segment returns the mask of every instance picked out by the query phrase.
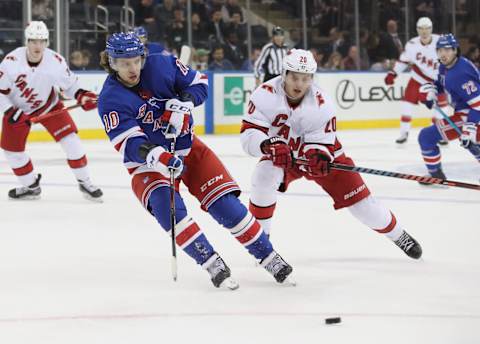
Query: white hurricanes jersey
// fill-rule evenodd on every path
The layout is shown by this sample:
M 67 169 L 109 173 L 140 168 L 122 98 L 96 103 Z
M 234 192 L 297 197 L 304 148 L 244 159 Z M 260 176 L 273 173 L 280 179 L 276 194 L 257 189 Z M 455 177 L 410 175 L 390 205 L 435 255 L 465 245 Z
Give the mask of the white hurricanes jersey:
M 253 156 L 261 156 L 260 143 L 265 139 L 276 136 L 281 137 L 292 148 L 295 157 L 302 157 L 309 144 L 321 145 L 327 148 L 333 157 L 339 157 L 343 152 L 342 147 L 336 137 L 336 124 L 335 109 L 333 103 L 323 90 L 313 84 L 299 105 L 295 107 L 289 106 L 283 86 L 282 76 L 278 76 L 258 87 L 252 94 L 248 105 L 247 114 L 243 117 L 242 134 L 241 138 L 244 149 Z
M 20 47 L 8 54 L 4 59 L 0 65 L 0 93 L 2 98 L 0 102 L 3 111 L 12 106 L 19 108 L 27 114 L 32 115 L 37 115 L 48 112 L 51 108 L 55 106 L 59 100 L 59 92 L 62 92 L 67 97 L 72 99 L 79 88 L 78 79 L 70 70 L 62 56 L 50 49 L 45 49 L 43 57 L 40 63 L 36 66 L 30 66 L 27 60 L 27 56 L 26 47 Z
M 438 34 L 432 34 L 432 39 L 430 43 L 426 45 L 422 44 L 419 36 L 416 37 L 407 42 L 405 49 L 400 56 L 399 60 L 395 63 L 394 70 L 397 74 L 405 70 L 410 64 L 412 78 L 421 84 L 424 84 L 436 80 L 440 63 L 437 56 L 436 49 L 436 45 L 439 38 Z

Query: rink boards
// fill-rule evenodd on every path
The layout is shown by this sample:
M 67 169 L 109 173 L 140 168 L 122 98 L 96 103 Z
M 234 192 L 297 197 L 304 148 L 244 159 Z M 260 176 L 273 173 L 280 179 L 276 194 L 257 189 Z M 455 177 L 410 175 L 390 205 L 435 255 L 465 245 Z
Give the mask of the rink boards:
M 339 72 L 337 73 L 317 73 L 315 78 L 317 82 L 333 99 L 337 108 L 337 121 L 339 129 L 354 129 L 393 128 L 399 126 L 399 119 L 401 112 L 401 100 L 409 75 L 404 73 L 398 77 L 394 86 L 385 86 L 383 81 L 385 73 L 359 72 Z M 255 87 L 255 80 L 252 73 L 211 73 L 207 72 L 209 80 L 209 97 L 205 103 L 194 110 L 195 130 L 197 134 L 220 134 L 239 133 L 240 125 L 242 116 L 245 112 L 249 97 Z M 80 109 L 76 109 L 71 112 L 80 131 L 80 136 L 85 139 L 97 139 L 106 137 L 98 115 L 96 111 L 85 112 Z M 89 89 L 99 93 L 106 76 L 105 72 L 77 72 L 82 88 Z M 412 126 L 427 126 L 430 122 L 431 112 L 424 106 L 417 106 Z M 49 135 L 45 132 L 41 126 L 35 126 L 30 137 L 30 141 L 41 141 L 50 139 Z M 73 104 L 67 101 L 66 105 Z

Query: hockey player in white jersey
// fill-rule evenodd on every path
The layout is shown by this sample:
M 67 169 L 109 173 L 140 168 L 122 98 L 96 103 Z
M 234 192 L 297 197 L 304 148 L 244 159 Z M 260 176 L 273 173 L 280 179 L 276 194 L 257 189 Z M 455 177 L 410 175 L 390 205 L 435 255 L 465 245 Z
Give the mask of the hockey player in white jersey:
M 269 234 L 277 198 L 277 191 L 285 192 L 292 181 L 304 177 L 322 187 L 333 199 L 335 209 L 347 208 L 359 221 L 376 231 L 387 236 L 411 258 L 418 259 L 422 253 L 421 246 L 402 227 L 392 212 L 374 198 L 358 173 L 330 170 L 329 163 L 334 162 L 353 165 L 352 159 L 346 156 L 336 134 L 336 121 L 334 104 L 323 90 L 314 83 L 313 79 L 317 66 L 313 56 L 309 51 L 292 49 L 284 59 L 282 75 L 263 84 L 252 93 L 248 106 L 248 113 L 244 116 L 241 133 L 242 148 L 251 156 L 260 157 L 252 178 L 252 190 L 250 202 L 250 211 L 260 222 L 265 232 Z
M 414 112 L 414 105 L 419 105 L 420 101 L 419 97 L 420 91 L 420 86 L 427 83 L 431 83 L 436 79 L 438 72 L 439 64 L 436 52 L 436 46 L 439 36 L 436 34 L 432 34 L 432 21 L 427 17 L 421 17 L 416 23 L 418 36 L 412 39 L 405 45 L 405 49 L 391 71 L 388 72 L 385 78 L 385 85 L 393 85 L 398 74 L 404 71 L 410 66 L 411 68 L 411 77 L 406 87 L 402 102 L 402 107 L 400 131 L 400 135 L 395 143 L 402 144 L 407 141 L 411 125 L 412 116 Z M 439 95 L 439 106 L 446 106 L 447 102 L 446 95 Z M 437 118 L 442 118 L 440 114 L 436 114 Z
M 45 24 L 40 21 L 31 21 L 25 30 L 26 46 L 17 48 L 7 55 L 0 65 L 0 109 L 4 114 L 2 124 L 1 147 L 11 168 L 22 186 L 10 190 L 8 194 L 10 199 L 38 199 L 41 193 L 40 182 L 41 174 L 36 174 L 30 158 L 25 151 L 26 141 L 31 128 L 30 119 L 34 117 L 54 111 L 60 114 L 39 121 L 47 130 L 56 142 L 60 143 L 67 156 L 67 162 L 79 184 L 80 190 L 86 198 L 97 201 L 101 200 L 102 192 L 99 188 L 92 184 L 88 170 L 86 156 L 77 133 L 77 128 L 67 110 L 61 111 L 65 107 L 60 99 L 60 94 L 68 98 L 75 98 L 84 111 L 95 109 L 97 98 L 94 93 L 80 88 L 77 78 L 70 70 L 62 56 L 47 48 L 49 41 L 49 33 Z

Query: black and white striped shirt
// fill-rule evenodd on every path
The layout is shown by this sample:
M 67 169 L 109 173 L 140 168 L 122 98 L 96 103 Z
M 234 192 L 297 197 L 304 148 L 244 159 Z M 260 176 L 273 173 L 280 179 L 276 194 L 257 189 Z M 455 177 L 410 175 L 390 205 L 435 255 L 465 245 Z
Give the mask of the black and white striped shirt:
M 287 45 L 279 46 L 271 42 L 267 44 L 263 47 L 259 57 L 256 61 L 254 67 L 254 73 L 256 78 L 261 78 L 262 75 L 280 75 L 282 71 L 282 66 L 283 60 L 288 50 Z

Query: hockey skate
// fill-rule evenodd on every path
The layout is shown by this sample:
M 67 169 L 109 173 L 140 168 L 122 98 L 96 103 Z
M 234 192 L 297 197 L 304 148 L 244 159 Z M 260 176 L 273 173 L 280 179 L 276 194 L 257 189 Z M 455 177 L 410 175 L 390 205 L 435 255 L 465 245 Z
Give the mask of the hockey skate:
M 414 259 L 418 259 L 421 257 L 422 253 L 422 249 L 419 243 L 405 231 L 404 231 L 400 238 L 393 242 L 401 249 L 410 257 Z
M 41 190 L 39 183 L 41 179 L 41 174 L 38 174 L 34 183 L 27 187 L 24 186 L 15 188 L 10 190 L 8 193 L 9 198 L 13 200 L 35 200 L 40 198 Z
M 225 263 L 221 257 L 216 253 L 210 257 L 204 265 L 211 277 L 211 281 L 216 288 L 222 288 L 231 290 L 235 290 L 239 288 L 239 284 L 231 278 L 231 272 L 229 268 Z
M 428 172 L 430 173 L 424 176 L 426 177 L 430 177 L 442 179 L 447 179 L 447 178 L 441 169 L 438 170 L 434 172 Z M 434 186 L 440 188 L 447 188 L 447 186 L 439 184 L 432 184 L 424 182 L 419 181 L 419 184 L 426 186 Z
M 101 197 L 103 196 L 103 193 L 100 188 L 92 184 L 90 180 L 88 179 L 89 180 L 81 181 L 83 180 L 78 180 L 79 184 L 79 188 L 82 193 L 86 199 L 96 202 L 102 203 L 103 201 Z
M 289 276 L 293 270 L 291 266 L 277 253 L 273 250 L 268 256 L 261 261 L 260 265 L 266 269 L 275 279 L 278 283 L 291 285 L 294 286 L 296 285 L 296 282 L 292 280 Z
M 408 132 L 403 132 L 405 133 L 401 133 L 399 138 L 397 138 L 395 142 L 398 144 L 403 144 L 407 142 L 408 138 Z

